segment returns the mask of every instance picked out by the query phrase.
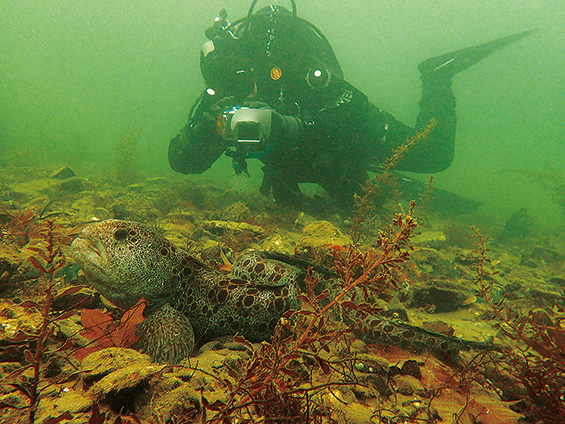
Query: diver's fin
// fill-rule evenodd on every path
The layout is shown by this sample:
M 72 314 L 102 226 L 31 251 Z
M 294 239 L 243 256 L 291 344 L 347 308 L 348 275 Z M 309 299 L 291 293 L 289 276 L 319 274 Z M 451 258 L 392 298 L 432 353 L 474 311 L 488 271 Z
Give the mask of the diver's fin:
M 516 41 L 517 41 L 537 31 L 537 29 L 533 29 L 506 36 L 483 44 L 458 50 L 450 53 L 428 59 L 421 63 L 418 68 L 423 77 L 435 75 L 439 77 L 447 77 L 449 78 L 475 64 L 484 58 Z
M 428 206 L 434 210 L 439 212 L 444 216 L 449 216 L 453 217 L 464 214 L 476 211 L 482 204 L 482 202 L 438 188 L 434 187 L 430 199 L 426 201 Z M 401 193 L 401 197 L 406 200 L 415 200 L 420 199 L 426 196 L 429 188 L 428 185 L 423 182 L 409 178 L 399 172 L 394 172 L 396 179 L 397 188 Z M 372 171 L 377 170 L 374 167 Z

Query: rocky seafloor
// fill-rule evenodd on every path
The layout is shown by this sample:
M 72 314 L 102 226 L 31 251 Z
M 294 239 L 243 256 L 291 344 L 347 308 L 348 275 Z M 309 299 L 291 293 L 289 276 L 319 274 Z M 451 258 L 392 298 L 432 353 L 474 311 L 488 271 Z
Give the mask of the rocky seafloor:
M 431 208 L 415 215 L 419 224 L 405 249 L 411 256 L 398 267 L 394 286 L 372 300 L 379 310 L 390 311 L 415 326 L 456 338 L 492 343 L 497 349 L 463 351 L 450 361 L 393 344 L 374 342 L 346 330 L 322 347 L 295 351 L 291 360 L 275 342 L 251 343 L 231 338 L 200 343 L 191 357 L 177 365 L 152 363 L 149 357 L 128 347 L 121 311 L 90 288 L 67 248 L 79 229 L 90 221 L 114 218 L 144 222 L 212 267 L 224 270 L 247 248 L 306 255 L 331 267 L 336 254 L 346 255 L 356 238 L 355 249 L 362 254 L 379 255 L 378 232 L 390 228 L 393 207 L 381 207 L 362 219 L 342 215 L 326 198 L 314 198 L 305 210 L 279 207 L 254 191 L 240 192 L 201 178 L 147 178 L 131 185 L 120 185 L 109 175 L 78 176 L 71 168 L 49 169 L 4 167 L 0 172 L 0 223 L 2 230 L 0 251 L 0 422 L 30 422 L 30 403 L 36 423 L 107 423 L 127 422 L 156 423 L 247 422 L 284 423 L 508 423 L 565 422 L 565 333 L 564 329 L 565 243 L 555 234 L 544 234 L 518 213 L 505 225 L 475 213 L 453 216 Z M 85 317 L 106 316 L 112 321 L 99 331 L 111 333 L 103 343 L 94 338 Z M 294 365 L 271 379 L 262 367 L 274 357 Z M 331 331 L 351 325 L 339 320 L 340 312 L 333 311 L 324 322 Z M 57 262 L 56 273 L 49 275 L 49 251 Z M 475 225 L 488 240 L 482 244 L 470 225 Z M 314 334 L 320 337 L 330 331 L 318 325 Z M 253 381 L 254 373 L 264 381 Z

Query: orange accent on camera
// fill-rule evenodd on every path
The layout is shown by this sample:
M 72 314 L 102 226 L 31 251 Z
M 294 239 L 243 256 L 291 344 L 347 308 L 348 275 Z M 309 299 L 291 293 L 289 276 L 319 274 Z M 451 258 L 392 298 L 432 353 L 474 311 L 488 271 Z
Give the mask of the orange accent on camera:
M 223 116 L 220 114 L 219 114 L 216 119 L 216 131 L 218 135 L 222 136 L 224 132 L 225 122 L 224 124 Z

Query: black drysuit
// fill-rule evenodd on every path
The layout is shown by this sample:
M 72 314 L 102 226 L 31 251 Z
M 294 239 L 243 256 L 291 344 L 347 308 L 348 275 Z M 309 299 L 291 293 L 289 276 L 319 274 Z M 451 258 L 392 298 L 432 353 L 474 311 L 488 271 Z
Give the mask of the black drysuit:
M 214 85 L 214 96 L 203 92 L 188 122 L 177 136 L 171 140 L 169 147 L 169 161 L 173 170 L 184 174 L 201 173 L 208 169 L 230 145 L 216 131 L 216 118 L 218 114 L 218 101 L 229 95 L 232 102 L 245 106 L 261 105 L 274 109 L 272 131 L 264 151 L 249 156 L 259 158 L 264 164 L 263 193 L 271 192 L 278 202 L 296 204 L 301 200 L 298 183 L 316 183 L 323 187 L 341 208 L 348 209 L 353 203 L 353 194 L 358 193 L 368 177 L 367 169 L 384 162 L 398 146 L 402 145 L 434 118 L 437 124 L 431 135 L 412 147 L 397 164 L 395 169 L 425 173 L 433 173 L 446 169 L 453 161 L 456 124 L 455 101 L 451 86 L 451 74 L 422 72 L 422 97 L 419 114 L 414 128 L 402 123 L 370 102 L 365 95 L 342 78 L 339 64 L 307 47 L 304 40 L 295 41 L 291 49 L 265 52 L 264 43 L 250 42 L 243 37 L 227 41 L 219 38 L 212 40 L 212 51 L 202 54 L 202 71 L 208 86 Z M 256 94 L 252 98 L 234 95 L 229 86 L 239 68 L 246 69 L 252 74 Z M 213 79 L 208 70 L 222 62 L 221 72 Z M 224 62 L 238 63 L 231 67 Z

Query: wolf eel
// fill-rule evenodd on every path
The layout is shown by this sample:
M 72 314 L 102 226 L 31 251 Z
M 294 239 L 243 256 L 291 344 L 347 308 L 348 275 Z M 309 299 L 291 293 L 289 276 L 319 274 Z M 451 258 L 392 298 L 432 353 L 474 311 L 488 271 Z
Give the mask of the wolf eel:
M 249 250 L 234 264 L 230 277 L 211 268 L 140 223 L 112 219 L 94 223 L 85 228 L 72 243 L 73 254 L 88 279 L 100 293 L 121 308 L 129 308 L 142 298 L 147 302 L 144 321 L 137 330 L 140 339 L 136 348 L 149 354 L 154 361 L 176 363 L 190 355 L 196 340 L 200 342 L 237 333 L 252 341 L 266 340 L 272 335 L 274 328 L 284 313 L 300 307 L 299 295 L 308 263 L 296 257 Z M 450 357 L 462 349 L 490 347 L 487 343 L 469 342 L 426 331 L 418 327 L 377 317 L 366 330 L 365 339 L 395 344 L 418 352 L 428 350 L 440 357 Z M 336 277 L 329 271 L 310 266 L 327 281 Z

